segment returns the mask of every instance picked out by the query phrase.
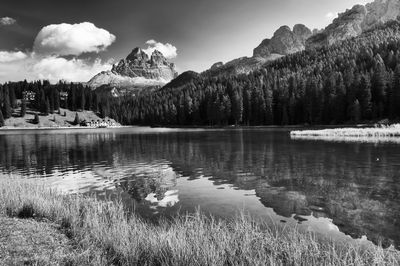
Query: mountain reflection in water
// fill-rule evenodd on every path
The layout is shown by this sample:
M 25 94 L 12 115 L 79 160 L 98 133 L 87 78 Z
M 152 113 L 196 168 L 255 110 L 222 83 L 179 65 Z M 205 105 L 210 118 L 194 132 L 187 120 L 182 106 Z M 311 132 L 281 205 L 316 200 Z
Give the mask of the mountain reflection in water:
M 126 207 L 148 218 L 179 213 L 192 212 L 199 206 L 202 211 L 221 217 L 231 217 L 242 209 L 260 219 L 276 222 L 284 221 L 292 226 L 299 222 L 304 229 L 325 233 L 332 237 L 360 239 L 364 236 L 376 243 L 381 242 L 386 246 L 393 244 L 400 245 L 400 150 L 397 143 L 334 143 L 323 141 L 290 139 L 288 131 L 267 129 L 217 130 L 194 130 L 124 129 L 85 132 L 61 131 L 42 134 L 37 133 L 23 134 L 0 134 L 0 173 L 16 175 L 32 178 L 41 177 L 51 184 L 71 193 L 95 194 L 101 197 L 121 197 Z

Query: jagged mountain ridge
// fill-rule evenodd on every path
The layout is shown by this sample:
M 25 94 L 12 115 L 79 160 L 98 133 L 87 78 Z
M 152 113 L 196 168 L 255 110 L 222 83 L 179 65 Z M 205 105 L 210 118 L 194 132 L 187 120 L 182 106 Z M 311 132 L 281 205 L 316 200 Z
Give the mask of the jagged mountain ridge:
M 362 33 L 388 21 L 397 19 L 400 14 L 400 0 L 375 0 L 375 1 L 365 5 L 356 5 L 342 13 L 329 25 L 321 32 L 309 38 L 306 42 L 306 48 L 309 49 L 322 47 L 331 45 L 349 38 L 358 36 Z
M 279 28 L 270 39 L 264 39 L 259 46 L 254 49 L 252 57 L 244 57 L 233 60 L 224 64 L 221 62 L 215 63 L 208 72 L 215 74 L 225 73 L 234 74 L 247 74 L 252 71 L 259 68 L 267 62 L 272 61 L 284 56 L 304 50 L 306 41 L 312 34 L 312 31 L 303 24 L 296 24 L 292 29 L 286 25 Z
M 373 28 L 379 25 L 398 18 L 400 14 L 400 0 L 376 0 L 365 5 L 357 5 L 338 15 L 338 18 L 334 19 L 332 23 L 322 30 L 310 30 L 305 25 L 299 24 L 295 25 L 292 30 L 287 26 L 282 26 L 276 31 L 271 39 L 264 39 L 259 46 L 255 48 L 252 57 L 244 57 L 232 60 L 224 65 L 220 62 L 213 65 L 206 73 L 211 73 L 212 75 L 229 74 L 237 75 L 240 74 L 247 74 L 259 68 L 266 63 L 275 60 L 284 56 L 308 49 L 318 48 L 324 46 L 328 46 L 347 39 L 358 36 L 364 32 Z
M 111 88 L 139 90 L 137 89 L 160 87 L 177 77 L 177 73 L 175 69 L 175 65 L 167 60 L 162 53 L 157 50 L 154 51 L 150 57 L 140 48 L 136 48 L 124 59 L 120 60 L 118 64 L 114 65 L 111 70 L 102 72 L 93 77 L 88 83 L 91 88 L 95 89 L 102 86 L 107 86 Z

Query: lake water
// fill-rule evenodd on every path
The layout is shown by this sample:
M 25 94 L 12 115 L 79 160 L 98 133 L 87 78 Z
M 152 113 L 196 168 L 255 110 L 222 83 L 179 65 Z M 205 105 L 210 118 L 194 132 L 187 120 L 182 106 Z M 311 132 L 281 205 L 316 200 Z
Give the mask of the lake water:
M 273 223 L 280 223 L 324 234 L 334 238 L 356 241 L 400 245 L 400 145 L 395 143 L 376 143 L 334 142 L 323 140 L 291 139 L 287 129 L 268 129 L 184 130 L 136 128 L 94 130 L 16 131 L 0 133 L 0 174 L 45 179 L 48 184 L 72 193 L 77 192 L 111 198 L 120 196 L 128 209 L 150 219 L 163 215 L 172 216 L 178 213 L 194 212 L 198 207 L 205 213 L 224 218 L 234 217 L 241 209 L 258 219 Z

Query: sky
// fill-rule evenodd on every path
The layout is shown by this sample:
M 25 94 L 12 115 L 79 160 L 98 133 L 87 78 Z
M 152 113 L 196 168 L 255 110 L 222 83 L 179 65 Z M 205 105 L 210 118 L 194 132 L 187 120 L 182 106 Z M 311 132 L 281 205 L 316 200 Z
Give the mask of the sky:
M 155 49 L 159 50 L 176 65 L 179 73 L 189 70 L 200 72 L 206 70 L 215 62 L 225 62 L 244 56 L 251 56 L 253 49 L 259 45 L 263 39 L 271 37 L 280 26 L 285 25 L 292 27 L 299 22 L 312 29 L 325 27 L 336 17 L 338 12 L 342 12 L 356 4 L 369 2 L 361 0 L 183 0 L 67 0 L 0 0 L 0 82 L 23 80 L 48 79 L 54 82 L 61 79 L 69 81 L 86 81 L 99 72 L 111 69 L 112 64 L 127 56 L 133 48 L 140 47 L 150 54 Z

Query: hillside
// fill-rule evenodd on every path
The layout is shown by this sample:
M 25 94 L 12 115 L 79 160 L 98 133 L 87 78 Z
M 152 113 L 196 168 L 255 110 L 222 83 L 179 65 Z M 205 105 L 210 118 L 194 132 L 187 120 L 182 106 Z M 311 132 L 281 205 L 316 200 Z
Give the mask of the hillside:
M 169 87 L 136 97 L 111 102 L 113 108 L 112 117 L 119 117 L 128 124 L 189 125 L 225 125 L 229 124 L 248 125 L 329 124 L 339 124 L 348 122 L 371 121 L 386 118 L 395 119 L 400 118 L 400 26 L 398 21 L 392 21 L 373 29 L 369 30 L 356 37 L 325 47 L 298 52 L 267 63 L 262 68 L 247 75 L 226 74 L 215 77 L 206 73 L 195 80 L 191 80 L 184 85 L 179 84 L 179 89 Z
M 20 116 L 20 108 L 16 108 L 12 118 L 6 119 L 4 126 L 0 129 L 7 129 L 42 128 L 59 128 L 80 127 L 79 125 L 75 125 L 74 122 L 76 114 L 78 114 L 80 121 L 95 121 L 99 120 L 102 121 L 103 119 L 101 118 L 92 111 L 81 111 L 77 112 L 68 110 L 66 109 L 60 108 L 60 114 L 56 113 L 47 115 L 39 115 L 39 123 L 37 124 L 33 123 L 35 111 L 28 109 L 26 115 L 23 117 Z M 117 126 L 121 125 L 114 120 L 109 118 L 105 118 L 105 120 L 109 120 Z

